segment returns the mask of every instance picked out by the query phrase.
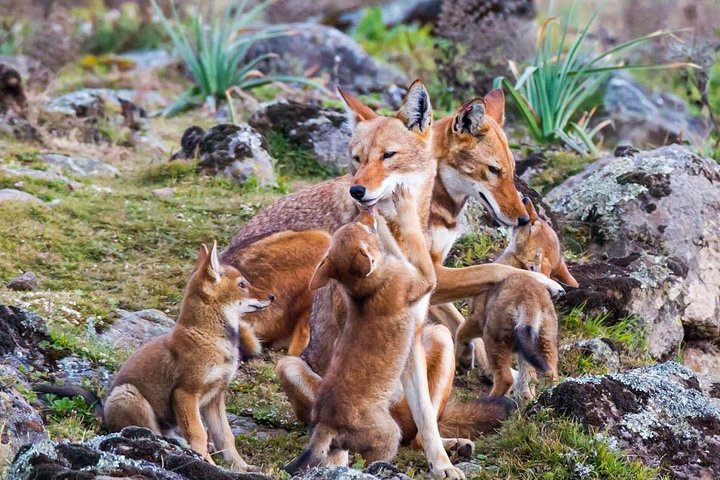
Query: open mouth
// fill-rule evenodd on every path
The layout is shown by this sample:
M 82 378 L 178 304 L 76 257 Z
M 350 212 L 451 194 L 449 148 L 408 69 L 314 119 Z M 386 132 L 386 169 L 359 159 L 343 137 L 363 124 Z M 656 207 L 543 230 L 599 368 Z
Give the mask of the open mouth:
M 261 310 L 265 308 L 269 305 L 269 301 L 268 303 L 257 303 L 248 305 L 253 309 L 253 311 Z
M 378 196 L 377 198 L 369 199 L 365 199 L 357 201 L 356 201 L 361 207 L 365 208 L 369 208 L 377 204 L 380 199 Z
M 492 215 L 495 221 L 502 226 L 506 226 L 511 227 L 515 226 L 515 224 L 509 223 L 503 219 L 499 216 L 486 196 L 483 192 L 479 191 L 478 193 L 481 199 L 485 205 L 487 209 Z

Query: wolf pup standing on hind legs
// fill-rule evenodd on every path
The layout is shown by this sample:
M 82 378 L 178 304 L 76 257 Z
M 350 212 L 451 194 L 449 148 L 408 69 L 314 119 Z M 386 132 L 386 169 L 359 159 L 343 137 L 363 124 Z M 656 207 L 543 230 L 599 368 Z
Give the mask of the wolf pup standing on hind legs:
M 311 466 L 348 465 L 348 451 L 358 452 L 369 463 L 380 460 L 389 461 L 395 456 L 401 439 L 401 432 L 389 409 L 400 394 L 400 378 L 408 359 L 415 332 L 422 328 L 412 310 L 413 306 L 434 287 L 435 275 L 414 200 L 407 186 L 399 185 L 392 196 L 398 215 L 399 245 L 388 231 L 379 235 L 375 229 L 375 218 L 371 213 L 361 212 L 357 220 L 342 227 L 334 234 L 329 252 L 319 265 L 311 281 L 312 290 L 325 286 L 332 279 L 339 282 L 348 313 L 345 325 L 335 347 L 330 364 L 314 403 L 311 424 L 312 433 L 308 449 L 285 469 L 292 474 Z
M 237 452 L 225 409 L 225 391 L 237 368 L 239 327 L 238 323 L 245 313 L 261 310 L 271 304 L 275 296 L 250 285 L 234 267 L 220 264 L 215 243 L 211 252 L 203 244 L 184 295 L 178 320 L 172 331 L 147 343 L 131 356 L 115 376 L 103 409 L 103 423 L 112 431 L 118 431 L 127 426 L 141 426 L 161 435 L 177 426 L 193 450 L 201 454 L 208 462 L 213 463 L 208 447 L 208 438 L 203 421 L 209 430 L 214 445 L 234 470 L 242 472 L 254 469 L 245 462 Z M 74 386 L 60 387 L 38 384 L 35 391 L 65 396 L 80 395 L 97 403 L 97 397 L 90 391 Z

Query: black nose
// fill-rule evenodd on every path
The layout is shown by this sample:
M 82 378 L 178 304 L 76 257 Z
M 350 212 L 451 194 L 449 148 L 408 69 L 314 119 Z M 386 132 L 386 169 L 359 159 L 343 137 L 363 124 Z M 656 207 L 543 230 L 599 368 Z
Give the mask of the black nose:
M 518 218 L 518 225 L 520 226 L 524 226 L 528 224 L 530 220 L 530 219 L 529 215 L 526 214 Z
M 351 186 L 349 191 L 351 196 L 356 200 L 360 200 L 364 197 L 366 192 L 366 188 L 362 185 L 355 185 Z
M 271 302 L 274 301 L 275 297 L 273 294 L 269 294 L 268 297 Z

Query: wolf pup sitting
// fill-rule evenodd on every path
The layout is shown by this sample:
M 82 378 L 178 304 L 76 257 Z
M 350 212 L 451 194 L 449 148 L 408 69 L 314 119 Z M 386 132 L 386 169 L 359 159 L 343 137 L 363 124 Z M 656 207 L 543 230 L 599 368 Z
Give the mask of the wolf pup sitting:
M 412 312 L 413 305 L 434 287 L 435 279 L 432 261 L 427 248 L 415 201 L 408 188 L 400 184 L 392 195 L 399 219 L 400 245 L 396 243 L 386 226 L 381 224 L 375 232 L 375 218 L 371 213 L 362 212 L 355 221 L 340 228 L 333 237 L 329 251 L 317 269 L 311 281 L 311 289 L 321 288 L 334 278 L 340 284 L 348 311 L 347 319 L 333 352 L 329 367 L 320 387 L 312 412 L 310 446 L 285 469 L 291 473 L 313 466 L 347 465 L 349 450 L 360 453 L 368 463 L 380 460 L 390 461 L 395 455 L 401 440 L 401 430 L 390 413 L 390 405 L 401 396 L 401 375 L 405 368 L 416 329 L 421 328 Z
M 172 331 L 149 342 L 132 355 L 115 376 L 104 404 L 103 421 L 109 430 L 118 431 L 127 426 L 138 426 L 147 428 L 158 434 L 162 434 L 177 426 L 188 443 L 209 462 L 214 463 L 208 451 L 208 437 L 203 422 L 207 425 L 215 447 L 234 470 L 242 472 L 252 469 L 237 452 L 226 414 L 224 397 L 226 389 L 237 368 L 239 323 L 243 314 L 266 308 L 275 299 L 272 295 L 251 286 L 234 267 L 220 264 L 215 243 L 210 253 L 203 244 L 185 292 L 178 320 Z M 36 387 L 38 392 L 95 397 L 92 393 L 78 387 L 57 387 L 44 385 Z
M 493 381 L 491 396 L 506 396 L 512 386 L 515 396 L 525 400 L 534 397 L 529 381 L 534 369 L 557 381 L 557 316 L 550 296 L 543 285 L 518 275 L 512 275 L 484 293 L 475 297 L 470 315 L 457 331 L 456 340 L 457 356 L 460 363 L 466 365 L 471 363 L 473 355 L 480 360 L 481 368 L 492 371 Z M 510 244 L 496 262 L 520 268 L 537 271 L 573 287 L 577 287 L 578 283 L 569 272 L 562 256 L 558 237 L 548 223 L 538 218 L 532 202 L 526 196 L 523 200 L 530 217 L 530 223 L 514 228 Z M 518 351 L 518 371 L 516 376 L 511 367 L 513 354 Z M 482 341 L 472 341 L 482 335 Z

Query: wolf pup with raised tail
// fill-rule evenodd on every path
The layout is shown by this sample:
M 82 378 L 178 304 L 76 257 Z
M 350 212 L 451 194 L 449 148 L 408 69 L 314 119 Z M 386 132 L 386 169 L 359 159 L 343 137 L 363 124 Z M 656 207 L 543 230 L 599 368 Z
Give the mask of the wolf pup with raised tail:
M 103 421 L 109 430 L 118 431 L 128 426 L 146 427 L 159 435 L 164 434 L 176 427 L 194 450 L 201 454 L 208 462 L 213 463 L 208 447 L 208 436 L 203 421 L 207 427 L 215 447 L 234 470 L 242 472 L 255 469 L 246 463 L 236 450 L 234 437 L 227 419 L 224 396 L 228 385 L 237 368 L 239 331 L 243 315 L 267 307 L 274 299 L 273 295 L 251 286 L 234 267 L 220 264 L 215 243 L 211 251 L 203 244 L 184 295 L 178 320 L 172 331 L 155 339 L 143 346 L 127 360 L 114 378 L 103 408 Z M 95 396 L 90 392 L 73 386 L 61 387 L 38 385 L 35 391 L 63 395 L 81 395 L 87 399 Z
M 506 395 L 512 387 L 515 396 L 525 400 L 534 396 L 529 380 L 538 371 L 556 381 L 558 356 L 557 345 L 557 316 L 550 296 L 543 284 L 512 274 L 485 293 L 474 297 L 470 317 L 458 329 L 456 337 L 456 353 L 461 364 L 470 365 L 473 355 L 480 360 L 481 369 L 492 372 L 493 380 L 492 396 Z M 524 202 L 530 218 L 526 225 L 514 227 L 509 246 L 495 262 L 542 273 L 572 287 L 577 287 L 578 283 L 569 272 L 561 252 L 560 243 L 556 234 L 548 223 L 539 218 L 531 201 L 525 197 Z M 518 352 L 518 373 L 511 368 L 514 352 Z M 482 335 L 482 341 L 474 340 Z
M 334 234 L 329 252 L 318 267 L 311 281 L 311 289 L 323 288 L 332 278 L 340 284 L 348 312 L 346 323 L 334 349 L 329 368 L 323 379 L 313 406 L 311 422 L 312 432 L 309 447 L 285 469 L 291 473 L 314 466 L 348 465 L 348 451 L 358 452 L 369 463 L 380 460 L 389 461 L 396 455 L 402 432 L 390 412 L 390 407 L 401 395 L 401 376 L 407 363 L 416 330 L 422 328 L 412 310 L 415 304 L 434 287 L 435 279 L 432 261 L 428 251 L 415 200 L 406 186 L 400 185 L 394 190 L 393 199 L 399 220 L 399 245 L 379 218 L 377 230 L 375 218 L 371 213 L 363 212 L 352 222 L 342 227 Z

